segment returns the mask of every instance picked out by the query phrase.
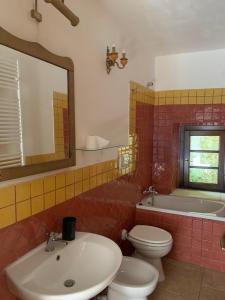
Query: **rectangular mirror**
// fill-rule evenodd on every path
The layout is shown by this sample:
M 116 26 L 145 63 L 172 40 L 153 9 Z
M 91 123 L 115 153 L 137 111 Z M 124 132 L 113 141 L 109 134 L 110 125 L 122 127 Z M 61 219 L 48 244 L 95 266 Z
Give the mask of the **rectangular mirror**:
M 75 161 L 74 102 L 73 64 L 70 59 L 57 56 L 51 53 L 38 44 L 24 41 L 13 36 L 0 27 L 0 168 L 1 180 L 19 177 L 74 165 Z

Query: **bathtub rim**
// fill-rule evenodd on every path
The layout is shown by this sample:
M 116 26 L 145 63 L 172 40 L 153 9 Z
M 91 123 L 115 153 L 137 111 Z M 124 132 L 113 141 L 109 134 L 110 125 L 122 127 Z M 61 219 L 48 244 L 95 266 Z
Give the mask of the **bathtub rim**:
M 212 215 L 205 213 L 192 212 L 188 212 L 178 211 L 170 209 L 164 209 L 151 206 L 145 206 L 144 204 L 140 205 L 141 201 L 136 204 L 136 209 L 146 210 L 149 211 L 160 212 L 170 214 L 180 215 L 195 218 L 199 218 L 206 219 L 210 220 L 221 221 L 225 222 L 225 217 Z M 221 202 L 221 203 L 225 204 L 222 202 Z

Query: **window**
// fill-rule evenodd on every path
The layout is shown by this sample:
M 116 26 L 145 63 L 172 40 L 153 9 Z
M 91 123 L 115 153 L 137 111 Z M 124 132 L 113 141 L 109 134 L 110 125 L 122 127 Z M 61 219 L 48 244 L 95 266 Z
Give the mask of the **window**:
M 190 188 L 203 189 L 217 191 L 224 191 L 224 179 L 225 153 L 225 127 L 213 126 L 184 126 L 181 131 L 181 147 L 180 168 L 181 178 L 180 182 L 182 187 Z

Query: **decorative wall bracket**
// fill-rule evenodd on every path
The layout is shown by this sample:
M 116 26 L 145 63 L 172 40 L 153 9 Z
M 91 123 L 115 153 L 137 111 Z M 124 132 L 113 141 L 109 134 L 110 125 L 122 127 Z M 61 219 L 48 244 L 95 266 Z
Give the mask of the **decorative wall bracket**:
M 107 47 L 106 60 L 106 69 L 108 74 L 109 74 L 112 68 L 112 67 L 116 66 L 120 69 L 124 69 L 128 62 L 128 59 L 126 57 L 126 53 L 124 50 L 122 53 L 122 57 L 120 59 L 121 66 L 117 60 L 118 58 L 118 52 L 116 52 L 116 47 L 114 46 L 112 46 L 112 50 L 111 53 L 109 47 Z
M 70 21 L 72 26 L 77 26 L 79 23 L 79 18 L 64 4 L 64 0 L 43 0 L 47 3 L 49 3 L 51 4 L 58 10 Z M 37 22 L 41 22 L 42 20 L 42 16 L 40 12 L 38 10 L 38 0 L 35 0 L 35 5 L 34 9 L 31 10 L 31 17 L 35 19 Z
M 38 0 L 35 0 L 34 5 L 34 9 L 31 10 L 31 17 L 35 19 L 37 22 L 41 22 L 42 20 L 42 16 L 40 12 L 38 10 Z

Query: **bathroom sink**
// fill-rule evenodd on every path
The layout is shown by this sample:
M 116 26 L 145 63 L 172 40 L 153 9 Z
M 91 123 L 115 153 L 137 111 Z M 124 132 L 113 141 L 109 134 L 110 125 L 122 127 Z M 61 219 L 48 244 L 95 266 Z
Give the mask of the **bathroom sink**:
M 111 240 L 100 235 L 90 233 L 76 232 L 76 239 L 70 242 L 66 245 L 62 243 L 56 243 L 55 251 L 49 252 L 45 251 L 46 242 L 42 244 L 25 255 L 10 265 L 5 269 L 8 285 L 11 292 L 18 297 L 24 300 L 84 300 L 92 298 L 107 287 L 111 283 L 119 269 L 122 259 L 122 254 L 120 248 Z

